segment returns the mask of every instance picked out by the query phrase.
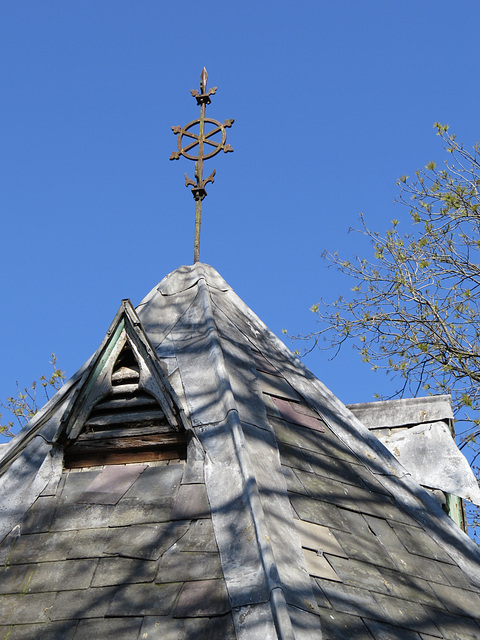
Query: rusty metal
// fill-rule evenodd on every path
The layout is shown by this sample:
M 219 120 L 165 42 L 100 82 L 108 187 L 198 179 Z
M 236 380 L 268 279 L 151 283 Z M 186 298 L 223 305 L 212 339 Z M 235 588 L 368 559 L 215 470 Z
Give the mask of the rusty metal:
M 194 179 L 189 178 L 185 172 L 185 186 L 192 186 L 191 190 L 196 203 L 194 254 L 194 263 L 198 262 L 199 254 L 201 218 L 201 204 L 207 193 L 205 188 L 206 184 L 214 182 L 215 168 L 207 178 L 203 179 L 203 161 L 213 157 L 223 150 L 225 153 L 233 151 L 232 147 L 226 143 L 227 137 L 226 128 L 230 128 L 235 123 L 233 119 L 225 120 L 223 124 L 213 119 L 205 117 L 206 106 L 212 102 L 210 97 L 216 93 L 217 86 L 207 91 L 207 80 L 208 76 L 205 66 L 200 74 L 200 92 L 196 90 L 190 90 L 200 109 L 200 118 L 193 120 L 183 127 L 177 126 L 172 126 L 173 133 L 178 136 L 177 141 L 178 151 L 174 151 L 170 156 L 170 160 L 177 160 L 182 156 L 195 162 L 195 168 Z

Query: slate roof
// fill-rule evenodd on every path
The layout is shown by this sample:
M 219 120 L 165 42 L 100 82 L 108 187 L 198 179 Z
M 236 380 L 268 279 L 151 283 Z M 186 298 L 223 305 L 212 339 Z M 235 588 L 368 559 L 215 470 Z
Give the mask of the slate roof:
M 0 494 L 0 640 L 99 638 L 136 639 L 341 640 L 471 640 L 480 638 L 480 555 L 477 547 L 451 520 L 369 430 L 303 366 L 236 295 L 213 268 L 199 262 L 169 274 L 134 310 L 124 302 L 99 350 L 12 442 L 2 452 Z M 80 442 L 94 438 L 112 454 L 112 442 L 136 456 L 133 462 L 79 466 L 66 455 Z M 164 417 L 157 423 L 143 414 L 132 439 L 118 424 L 127 414 L 115 414 L 115 428 L 95 425 L 91 415 L 113 416 L 119 400 L 142 408 L 146 393 Z M 132 374 L 132 356 L 138 361 L 136 384 L 129 377 L 119 396 L 113 379 Z M 127 348 L 130 371 L 128 375 L 117 365 Z M 164 442 L 178 434 L 177 459 Z M 157 443 L 152 449 L 148 428 L 152 427 Z M 185 454 L 181 450 L 182 436 L 187 442 Z

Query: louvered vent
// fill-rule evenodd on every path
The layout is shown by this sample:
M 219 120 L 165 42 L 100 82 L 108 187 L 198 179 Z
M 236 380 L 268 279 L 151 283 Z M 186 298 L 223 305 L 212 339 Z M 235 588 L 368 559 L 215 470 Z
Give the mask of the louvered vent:
M 127 343 L 118 357 L 111 374 L 111 391 L 92 408 L 77 439 L 66 446 L 65 453 L 65 466 L 71 468 L 110 463 L 119 463 L 169 459 L 186 459 L 186 439 L 185 434 L 174 429 L 169 423 L 157 400 L 147 392 L 139 388 L 140 377 L 139 366 L 131 349 Z

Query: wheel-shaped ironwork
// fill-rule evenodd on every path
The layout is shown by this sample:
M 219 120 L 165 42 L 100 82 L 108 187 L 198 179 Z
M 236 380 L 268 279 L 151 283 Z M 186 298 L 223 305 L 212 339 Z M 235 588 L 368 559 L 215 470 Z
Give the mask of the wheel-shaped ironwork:
M 198 150 L 196 155 L 189 153 L 202 142 L 204 150 L 201 156 L 203 160 L 205 160 L 215 156 L 222 150 L 226 153 L 233 150 L 230 144 L 226 144 L 227 134 L 225 129 L 232 126 L 234 120 L 225 120 L 223 124 L 213 119 L 208 118 L 204 118 L 203 122 L 214 126 L 210 131 L 202 133 L 202 119 L 197 119 L 192 121 L 183 128 L 178 127 L 172 127 L 173 133 L 178 135 L 177 141 L 178 151 L 172 153 L 171 159 L 177 159 L 182 155 L 188 159 L 196 161 L 199 159 Z M 221 140 L 214 140 L 213 137 L 221 132 Z M 200 127 L 198 133 L 194 133 L 190 130 L 196 127 Z M 183 138 L 187 138 L 190 141 L 182 147 Z M 213 148 L 207 152 L 207 149 Z

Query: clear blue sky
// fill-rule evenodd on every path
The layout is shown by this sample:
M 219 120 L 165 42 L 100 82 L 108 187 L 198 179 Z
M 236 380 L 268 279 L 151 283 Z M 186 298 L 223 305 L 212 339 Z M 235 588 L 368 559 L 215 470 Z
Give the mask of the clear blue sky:
M 194 201 L 183 183 L 183 172 L 193 173 L 192 162 L 168 162 L 176 142 L 170 125 L 184 125 L 199 112 L 188 90 L 198 88 L 201 67 L 207 65 L 210 86 L 220 87 L 206 114 L 217 119 L 235 118 L 229 137 L 235 153 L 215 157 L 205 167 L 218 173 L 204 204 L 200 260 L 213 265 L 273 331 L 306 332 L 315 329 L 315 318 L 308 308 L 321 297 L 332 300 L 350 286 L 321 260 L 322 250 L 338 250 L 348 257 L 369 252 L 359 237 L 346 233 L 364 211 L 371 226 L 383 230 L 394 217 L 407 220 L 407 211 L 392 203 L 397 193 L 396 178 L 444 155 L 432 124 L 446 121 L 468 146 L 479 137 L 478 33 L 480 9 L 479 2 L 353 0 L 206 2 L 53 0 L 0 2 L 0 178 L 1 230 L 0 399 L 15 392 L 15 381 L 26 384 L 48 370 L 49 353 L 55 352 L 63 369 L 71 376 L 99 345 L 123 297 L 136 304 L 166 273 L 193 260 Z M 305 363 L 345 402 L 367 401 L 394 388 L 382 374 L 370 372 L 350 347 L 332 363 L 324 353 L 311 354 Z

